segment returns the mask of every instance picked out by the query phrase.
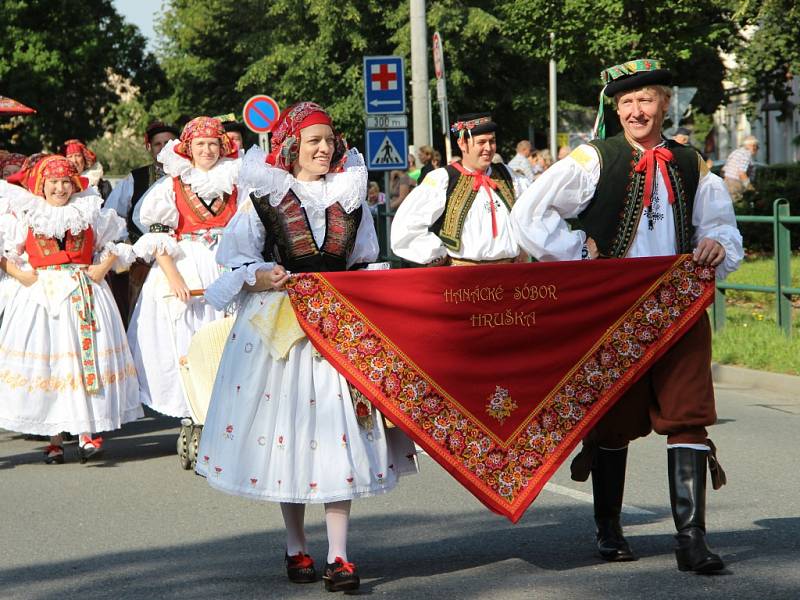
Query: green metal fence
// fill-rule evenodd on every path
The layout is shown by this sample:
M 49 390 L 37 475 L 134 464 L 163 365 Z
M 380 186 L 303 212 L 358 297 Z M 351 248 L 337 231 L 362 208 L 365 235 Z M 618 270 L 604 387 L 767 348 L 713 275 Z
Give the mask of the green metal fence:
M 713 309 L 713 322 L 715 330 L 721 329 L 725 323 L 725 291 L 734 290 L 774 293 L 776 297 L 776 316 L 777 324 L 788 337 L 792 333 L 792 306 L 791 299 L 793 295 L 800 295 L 800 288 L 791 287 L 791 245 L 789 224 L 800 224 L 800 216 L 790 216 L 788 199 L 780 198 L 773 202 L 773 216 L 740 215 L 736 217 L 737 222 L 773 224 L 775 264 L 775 283 L 769 286 L 730 283 L 718 280 Z

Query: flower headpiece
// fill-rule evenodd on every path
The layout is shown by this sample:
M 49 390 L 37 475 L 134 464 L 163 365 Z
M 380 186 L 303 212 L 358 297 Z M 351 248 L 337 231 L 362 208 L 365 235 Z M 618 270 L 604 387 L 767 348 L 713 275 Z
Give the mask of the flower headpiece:
M 492 119 L 490 113 L 470 113 L 472 114 L 459 115 L 454 123 L 450 127 L 451 132 L 456 135 L 459 140 L 463 139 L 466 134 L 470 136 L 494 132 L 497 128 L 497 124 Z

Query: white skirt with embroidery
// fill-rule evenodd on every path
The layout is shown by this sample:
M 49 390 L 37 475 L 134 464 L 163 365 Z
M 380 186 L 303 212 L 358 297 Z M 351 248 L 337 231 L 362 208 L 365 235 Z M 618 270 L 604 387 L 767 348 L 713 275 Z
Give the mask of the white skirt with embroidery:
M 158 265 L 154 262 L 144 283 L 132 315 L 128 330 L 128 339 L 137 369 L 139 381 L 141 402 L 156 411 L 174 417 L 190 417 L 190 410 L 179 369 L 180 358 L 186 355 L 192 336 L 204 325 L 225 316 L 225 312 L 216 310 L 201 297 L 192 297 L 186 304 L 173 296 L 165 275 Z M 221 272 L 216 260 L 216 246 L 210 248 L 202 242 L 185 239 L 178 243 L 183 255 L 175 262 L 189 289 L 204 289 L 216 280 Z
M 80 326 L 81 321 L 70 296 L 48 310 L 41 287 L 49 276 L 47 272 L 40 272 L 38 281 L 30 287 L 16 286 L 16 292 L 6 303 L 0 330 L 0 429 L 38 435 L 55 435 L 64 431 L 72 433 L 111 431 L 143 416 L 135 369 L 118 309 L 107 283 L 92 284 L 96 325 L 95 340 L 96 372 L 100 379 L 100 393 L 92 394 L 86 393 L 83 377 Z
M 396 486 L 401 474 L 416 472 L 415 447 L 398 428 L 385 428 L 380 414 L 375 411 L 371 430 L 358 425 L 346 380 L 304 338 L 293 346 L 285 359 L 274 359 L 250 320 L 276 292 L 247 294 L 227 342 L 217 376 L 201 439 L 196 470 L 212 487 L 232 494 L 270 501 L 297 503 L 324 503 L 382 494 Z

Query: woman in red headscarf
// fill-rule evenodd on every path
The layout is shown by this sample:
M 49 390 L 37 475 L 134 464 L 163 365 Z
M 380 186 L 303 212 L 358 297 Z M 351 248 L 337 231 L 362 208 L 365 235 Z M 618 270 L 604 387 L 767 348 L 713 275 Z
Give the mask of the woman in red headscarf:
M 31 434 L 52 436 L 50 445 L 45 452 L 45 462 L 52 465 L 65 462 L 60 432 L 79 434 L 78 455 L 82 463 L 100 450 L 102 438 L 91 438 L 93 433 L 117 429 L 124 423 L 142 417 L 135 370 L 119 313 L 104 278 L 111 267 L 126 267 L 134 258 L 131 246 L 115 242 L 125 238 L 125 222 L 112 211 L 101 209 L 102 199 L 80 178 L 71 163 L 61 156 L 50 154 L 26 171 L 19 186 L 0 181 L 0 196 L 12 209 L 0 218 L 0 231 L 4 252 L 2 268 L 20 283 L 5 306 L 0 333 L 0 360 L 4 368 L 0 383 L 0 428 Z
M 367 171 L 360 153 L 347 150 L 326 112 L 315 103 L 303 102 L 286 109 L 280 116 L 273 132 L 273 152 L 267 157 L 256 147 L 245 155 L 240 183 L 253 191 L 229 225 L 217 256 L 220 263 L 235 270 L 223 275 L 205 296 L 219 307 L 234 298 L 240 310 L 221 361 L 198 454 L 197 472 L 205 476 L 212 487 L 237 495 L 280 503 L 287 533 L 285 560 L 289 579 L 296 582 L 313 582 L 317 574 L 307 548 L 304 526 L 305 504 L 324 503 L 329 546 L 323 577 L 327 590 L 357 590 L 360 581 L 354 564 L 348 561 L 346 542 L 351 499 L 384 494 L 395 486 L 401 473 L 417 471 L 413 444 L 397 429 L 385 428 L 381 417 L 362 396 L 353 395 L 347 381 L 313 347 L 296 322 L 284 286 L 291 272 L 347 270 L 377 259 L 379 246 L 366 199 Z
M 130 320 L 128 337 L 138 371 L 142 402 L 160 413 L 175 417 L 190 417 L 190 409 L 179 371 L 179 361 L 187 352 L 191 338 L 203 325 L 224 317 L 225 313 L 204 302 L 201 291 L 217 279 L 220 273 L 216 255 L 223 229 L 236 211 L 239 194 L 236 184 L 241 163 L 237 149 L 217 118 L 197 117 L 186 125 L 179 139 L 168 142 L 157 157 L 167 175 L 151 187 L 140 202 L 140 223 L 149 230 L 133 245 L 138 257 L 155 262 L 147 276 Z
M 90 186 L 94 187 L 101 197 L 105 200 L 111 193 L 112 187 L 108 181 L 103 178 L 104 171 L 102 165 L 97 159 L 96 154 L 92 151 L 81 141 L 77 139 L 69 139 L 64 144 L 64 155 L 73 165 L 81 177 L 87 179 Z
M 11 153 L 4 156 L 0 157 L 0 179 L 6 179 L 10 176 L 18 172 L 22 167 L 26 159 L 26 155 L 15 153 Z

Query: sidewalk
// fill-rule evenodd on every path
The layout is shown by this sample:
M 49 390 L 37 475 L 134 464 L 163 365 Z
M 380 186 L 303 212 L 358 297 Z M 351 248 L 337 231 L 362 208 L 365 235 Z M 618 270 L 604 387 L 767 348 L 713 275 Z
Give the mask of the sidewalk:
M 712 363 L 712 374 L 714 383 L 738 387 L 753 388 L 769 391 L 800 399 L 800 377 L 790 375 L 775 373 L 716 363 Z

